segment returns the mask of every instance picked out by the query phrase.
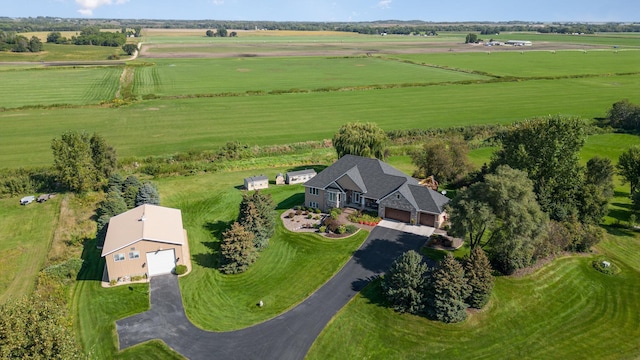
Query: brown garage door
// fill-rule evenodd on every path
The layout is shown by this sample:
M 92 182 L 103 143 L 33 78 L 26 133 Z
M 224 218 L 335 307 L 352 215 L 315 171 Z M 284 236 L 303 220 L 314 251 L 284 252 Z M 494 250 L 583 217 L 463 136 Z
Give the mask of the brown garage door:
M 403 222 L 408 223 L 410 222 L 411 214 L 409 211 L 391 208 L 385 208 L 385 218 L 391 219 Z
M 422 225 L 433 227 L 435 226 L 435 215 L 432 214 L 420 213 L 420 218 L 419 223 Z

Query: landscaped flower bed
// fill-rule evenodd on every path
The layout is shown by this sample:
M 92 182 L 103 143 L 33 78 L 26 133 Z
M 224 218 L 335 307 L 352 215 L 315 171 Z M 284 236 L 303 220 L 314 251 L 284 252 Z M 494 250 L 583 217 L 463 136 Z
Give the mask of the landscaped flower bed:
M 372 226 L 376 226 L 381 220 L 381 218 L 367 213 L 361 212 L 360 212 L 349 215 L 348 220 L 354 223 L 355 223 Z

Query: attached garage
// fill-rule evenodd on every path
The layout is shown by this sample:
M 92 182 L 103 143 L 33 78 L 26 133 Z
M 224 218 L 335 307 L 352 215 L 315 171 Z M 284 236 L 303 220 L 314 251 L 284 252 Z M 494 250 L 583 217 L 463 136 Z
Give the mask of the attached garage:
M 161 250 L 153 252 L 146 253 L 147 260 L 148 266 L 148 274 L 150 277 L 152 276 L 171 273 L 174 269 L 176 264 L 175 252 L 173 248 L 168 250 Z
M 392 208 L 385 208 L 385 212 L 384 216 L 385 218 L 395 220 L 406 223 L 409 223 L 411 218 L 411 212 L 409 211 Z
M 422 213 L 420 213 L 419 219 L 419 223 L 426 226 L 435 227 L 436 216 L 432 214 Z

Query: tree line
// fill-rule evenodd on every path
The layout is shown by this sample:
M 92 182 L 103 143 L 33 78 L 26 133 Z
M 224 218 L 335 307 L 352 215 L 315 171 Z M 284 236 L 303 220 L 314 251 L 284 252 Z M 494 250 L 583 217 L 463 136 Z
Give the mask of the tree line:
M 609 32 L 640 32 L 640 24 L 610 23 L 601 24 L 581 23 L 558 23 L 546 24 L 538 22 L 522 22 L 518 21 L 502 22 L 450 22 L 436 23 L 424 21 L 403 21 L 395 20 L 360 22 L 325 22 L 269 21 L 173 20 L 137 19 L 76 19 L 47 17 L 25 18 L 14 18 L 0 17 L 0 30 L 21 32 L 44 31 L 80 31 L 87 26 L 97 26 L 103 29 L 119 29 L 123 27 L 132 28 L 136 27 L 149 28 L 191 28 L 200 29 L 219 28 L 249 30 L 259 29 L 272 30 L 319 31 L 333 30 L 366 34 L 378 34 L 384 32 L 391 34 L 436 34 L 441 31 L 464 31 L 485 32 L 489 34 L 511 31 L 531 31 L 545 33 L 580 33 Z
M 27 37 L 20 35 L 13 31 L 0 31 L 0 51 L 23 52 L 39 52 L 43 50 L 43 45 L 41 41 L 38 37 L 32 36 L 29 40 Z

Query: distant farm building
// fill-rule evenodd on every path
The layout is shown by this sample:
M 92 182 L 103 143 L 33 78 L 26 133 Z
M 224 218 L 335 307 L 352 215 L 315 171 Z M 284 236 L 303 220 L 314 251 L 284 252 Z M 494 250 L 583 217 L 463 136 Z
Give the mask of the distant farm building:
M 258 176 L 250 177 L 244 179 L 244 188 L 247 190 L 256 190 L 268 188 L 268 177 L 263 175 Z
M 516 46 L 532 46 L 532 42 L 530 41 L 512 40 L 510 40 L 504 43 L 507 45 Z
M 276 176 L 275 180 L 275 184 L 277 185 L 281 185 L 285 184 L 285 178 L 283 174 L 282 173 L 278 173 Z
M 297 184 L 304 183 L 313 178 L 316 174 L 315 170 L 311 169 L 306 169 L 304 170 L 288 172 L 286 174 L 286 184 Z

